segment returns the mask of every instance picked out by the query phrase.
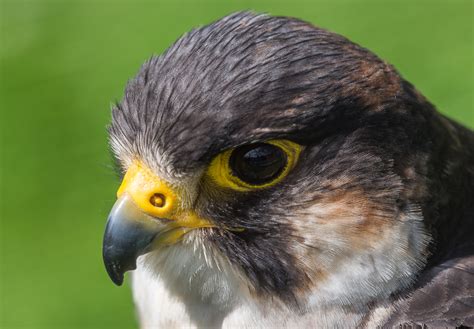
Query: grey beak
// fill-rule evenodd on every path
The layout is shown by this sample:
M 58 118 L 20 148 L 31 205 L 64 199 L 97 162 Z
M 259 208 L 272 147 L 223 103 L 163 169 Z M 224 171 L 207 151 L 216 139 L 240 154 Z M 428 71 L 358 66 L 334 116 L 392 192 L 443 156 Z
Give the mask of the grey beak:
M 139 256 L 148 252 L 151 245 L 157 234 L 163 229 L 163 225 L 159 221 L 144 213 L 138 208 L 130 197 L 125 194 L 118 199 L 111 210 L 106 226 L 103 242 L 103 258 L 106 269 L 111 279 L 115 284 L 120 286 L 123 282 L 125 272 L 136 269 L 136 261 Z

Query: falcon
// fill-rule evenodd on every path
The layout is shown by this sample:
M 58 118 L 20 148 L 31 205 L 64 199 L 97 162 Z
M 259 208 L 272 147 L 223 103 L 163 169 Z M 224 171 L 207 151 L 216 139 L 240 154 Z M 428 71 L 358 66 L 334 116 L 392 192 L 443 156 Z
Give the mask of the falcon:
M 122 101 L 114 106 L 109 131 L 111 148 L 123 179 L 108 220 L 103 241 L 103 258 L 111 280 L 121 286 L 125 272 L 134 270 L 130 279 L 141 328 L 363 328 L 425 325 L 431 327 L 474 326 L 474 132 L 444 116 L 390 65 L 367 50 L 338 35 L 297 19 L 239 12 L 185 34 L 160 56 L 150 58 L 127 85 Z

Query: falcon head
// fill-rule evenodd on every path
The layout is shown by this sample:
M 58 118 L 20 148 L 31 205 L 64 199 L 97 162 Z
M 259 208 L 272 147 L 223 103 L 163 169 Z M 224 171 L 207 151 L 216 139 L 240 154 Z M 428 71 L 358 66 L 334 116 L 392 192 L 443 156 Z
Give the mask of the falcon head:
M 153 57 L 142 66 L 137 76 L 127 84 L 123 100 L 113 108 L 110 129 L 110 144 L 123 176 L 116 203 L 110 213 L 104 238 L 103 256 L 107 270 L 114 283 L 121 285 L 125 272 L 140 266 L 167 285 L 172 295 L 198 303 L 216 304 L 223 309 L 242 299 L 274 302 L 285 307 L 303 309 L 317 305 L 346 305 L 384 298 L 410 285 L 427 260 L 430 236 L 424 218 L 430 187 L 428 180 L 431 146 L 427 130 L 445 123 L 431 120 L 433 107 L 389 65 L 367 50 L 340 36 L 295 19 L 247 13 L 238 13 L 187 33 L 160 56 Z

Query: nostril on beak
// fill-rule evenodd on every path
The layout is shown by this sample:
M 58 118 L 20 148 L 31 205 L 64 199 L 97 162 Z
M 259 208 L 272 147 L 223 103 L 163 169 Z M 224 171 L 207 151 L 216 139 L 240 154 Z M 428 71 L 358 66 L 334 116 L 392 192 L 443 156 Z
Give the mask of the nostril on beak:
M 150 203 L 155 207 L 162 208 L 165 206 L 166 202 L 166 198 L 163 194 L 159 193 L 154 193 L 150 198 Z

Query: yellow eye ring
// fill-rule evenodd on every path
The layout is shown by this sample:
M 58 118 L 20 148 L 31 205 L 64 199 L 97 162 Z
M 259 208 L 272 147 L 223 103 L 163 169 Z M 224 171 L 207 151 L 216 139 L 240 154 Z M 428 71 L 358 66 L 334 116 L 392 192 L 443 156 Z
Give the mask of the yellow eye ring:
M 289 172 L 293 169 L 297 162 L 300 154 L 302 150 L 302 146 L 288 140 L 271 140 L 264 143 L 276 146 L 285 156 L 285 161 L 284 166 L 277 172 L 275 177 L 271 177 L 271 180 L 262 184 L 252 184 L 243 180 L 236 175 L 230 164 L 232 155 L 238 148 L 229 149 L 216 156 L 212 161 L 207 171 L 207 175 L 219 186 L 239 191 L 246 191 L 265 188 L 275 185 L 287 176 Z

